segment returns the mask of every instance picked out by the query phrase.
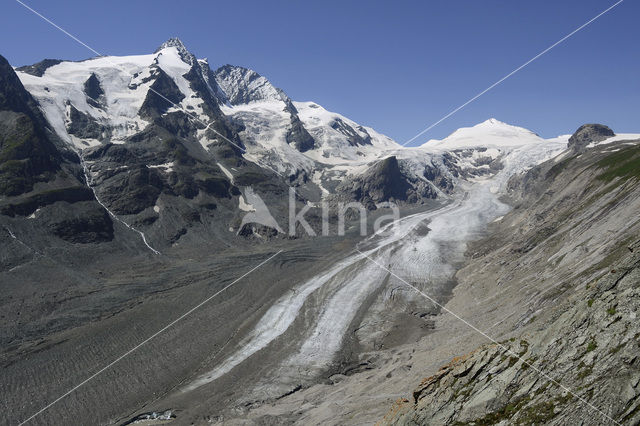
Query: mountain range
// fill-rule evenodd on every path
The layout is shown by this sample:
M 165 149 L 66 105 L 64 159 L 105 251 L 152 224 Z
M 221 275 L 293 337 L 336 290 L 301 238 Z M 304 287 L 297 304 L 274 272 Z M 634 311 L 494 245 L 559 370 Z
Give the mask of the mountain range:
M 178 38 L 171 38 L 150 55 L 96 57 L 78 62 L 49 59 L 16 69 L 0 56 L 0 234 L 0 274 L 3 316 L 0 390 L 3 410 L 25 418 L 191 307 L 243 280 L 181 327 L 121 363 L 120 369 L 96 378 L 88 394 L 78 392 L 34 421 L 115 424 L 148 421 L 202 422 L 348 424 L 380 420 L 384 424 L 597 423 L 612 420 L 630 424 L 640 419 L 635 314 L 638 266 L 638 134 L 618 134 L 601 124 L 586 124 L 573 133 L 549 139 L 493 118 L 416 147 L 405 147 L 381 133 L 312 102 L 295 101 L 256 71 L 229 64 L 213 70 L 206 59 L 197 59 Z M 390 226 L 358 236 L 357 216 L 347 216 L 346 236 L 335 233 L 338 211 L 356 201 L 374 219 L 389 212 L 389 202 L 399 206 L 400 217 Z M 309 228 L 292 220 L 292 211 L 305 213 Z M 251 266 L 271 258 L 276 259 L 251 277 Z M 579 415 L 576 406 L 593 413 L 589 420 Z M 331 232 L 323 235 L 327 216 Z
M 505 147 L 543 140 L 531 132 L 491 119 L 472 128 L 458 130 L 443 141 L 430 141 L 417 148 L 405 149 L 389 138 L 312 102 L 295 102 L 255 71 L 228 65 L 212 71 L 206 60 L 200 60 L 188 51 L 179 39 L 170 39 L 159 47 L 154 54 L 123 57 L 101 57 L 79 62 L 49 60 L 15 69 L 20 83 L 13 81 L 16 90 L 24 89 L 40 107 L 40 126 L 87 176 L 75 175 L 92 189 L 100 203 L 125 224 L 149 234 L 149 242 L 162 247 L 196 235 L 209 237 L 214 222 L 224 221 L 223 230 L 239 227 L 238 199 L 246 188 L 256 189 L 277 212 L 279 203 L 275 200 L 290 184 L 295 187 L 302 202 L 318 202 L 324 195 L 332 193 L 345 200 L 366 201 L 369 206 L 389 200 L 414 202 L 436 197 L 452 190 L 457 176 L 481 175 L 498 167 Z M 378 163 L 396 157 L 398 166 L 389 182 L 401 190 L 387 188 L 373 195 L 363 179 Z M 29 192 L 15 188 L 6 195 L 23 195 Z M 24 209 L 29 216 L 42 205 L 32 203 L 34 208 Z M 269 181 L 267 191 L 260 193 L 263 183 Z

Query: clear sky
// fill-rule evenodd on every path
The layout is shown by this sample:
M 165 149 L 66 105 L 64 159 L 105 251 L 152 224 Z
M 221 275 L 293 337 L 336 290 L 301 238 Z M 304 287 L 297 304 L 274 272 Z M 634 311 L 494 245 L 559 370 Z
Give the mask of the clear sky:
M 313 101 L 404 142 L 612 4 L 616 0 L 567 0 L 331 1 L 188 1 L 150 1 L 22 0 L 103 54 L 125 55 L 150 53 L 166 39 L 177 35 L 197 57 L 207 57 L 213 68 L 227 63 L 252 68 L 283 88 L 293 100 Z M 626 0 L 616 8 L 417 140 L 415 145 L 431 138 L 442 138 L 459 127 L 470 126 L 491 117 L 528 128 L 547 138 L 571 132 L 585 122 L 601 122 L 620 132 L 640 132 L 640 36 L 638 30 L 640 1 Z M 94 55 L 13 0 L 4 0 L 1 7 L 0 52 L 15 66 L 33 63 L 45 58 L 83 59 Z

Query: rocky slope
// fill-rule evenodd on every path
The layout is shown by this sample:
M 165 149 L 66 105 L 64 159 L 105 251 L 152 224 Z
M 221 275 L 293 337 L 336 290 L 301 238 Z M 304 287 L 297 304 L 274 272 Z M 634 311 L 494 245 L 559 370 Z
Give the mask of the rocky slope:
M 242 158 L 243 144 L 236 133 L 240 128 L 219 110 L 223 94 L 206 62 L 197 60 L 178 39 L 170 39 L 153 54 L 129 57 L 101 57 L 77 63 L 65 62 L 49 62 L 47 68 L 35 74 L 28 67 L 17 72 L 28 89 L 36 98 L 48 121 L 59 137 L 80 155 L 87 182 L 93 190 L 98 201 L 118 220 L 143 233 L 150 246 L 161 249 L 181 242 L 191 244 L 219 239 L 231 228 L 239 226 L 242 213 L 238 208 L 241 191 L 232 181 L 241 187 L 256 185 L 256 190 L 267 188 L 265 199 L 286 193 L 286 184 L 271 171 L 247 162 Z M 232 167 L 236 170 L 234 177 L 228 172 Z
M 636 319 L 640 278 L 640 222 L 636 213 L 640 205 L 639 178 L 640 139 L 599 145 L 602 138 L 584 137 L 584 126 L 571 138 L 597 144 L 579 154 L 573 151 L 539 166 L 510 182 L 510 196 L 517 207 L 492 228 L 492 236 L 473 245 L 471 262 L 457 274 L 460 283 L 448 308 L 468 319 L 492 341 L 468 353 L 464 352 L 423 380 L 410 396 L 398 400 L 381 424 L 567 424 L 635 424 L 640 420 L 638 351 L 640 331 Z
M 589 144 L 601 142 L 607 139 L 615 136 L 614 132 L 608 127 L 600 124 L 584 124 L 569 138 L 568 145 L 569 148 L 575 151 L 583 151 Z
M 206 60 L 199 60 L 177 39 L 169 39 L 151 55 L 95 58 L 80 62 L 49 60 L 15 70 L 27 90 L 32 110 L 37 112 L 41 127 L 49 127 L 49 137 L 58 140 L 58 148 L 37 149 L 55 156 L 48 164 L 34 156 L 31 161 L 40 161 L 40 168 L 58 168 L 64 154 L 76 163 L 76 175 L 83 183 L 85 199 L 95 199 L 113 218 L 138 232 L 153 252 L 179 244 L 193 244 L 225 238 L 230 231 L 236 237 L 251 236 L 242 220 L 256 196 L 264 201 L 279 224 L 287 223 L 288 186 L 295 186 L 297 202 L 318 201 L 322 196 L 320 177 L 312 178 L 317 162 L 309 152 L 330 146 L 339 154 L 342 146 L 367 145 L 372 156 L 385 146 L 395 145 L 390 139 L 374 134 L 383 144 L 375 145 L 365 129 L 334 113 L 329 121 L 310 125 L 318 117 L 302 114 L 284 92 L 253 71 L 228 65 L 212 72 Z M 18 191 L 17 185 L 31 185 L 34 179 L 43 179 L 45 175 L 19 177 L 14 172 L 5 183 L 9 191 Z M 282 232 L 282 226 L 272 226 L 264 235 Z M 23 87 L 6 63 L 6 74 Z M 14 95 L 6 91 L 6 99 L 14 99 Z M 333 132 L 329 139 L 323 134 Z M 270 130 L 282 137 L 281 141 Z

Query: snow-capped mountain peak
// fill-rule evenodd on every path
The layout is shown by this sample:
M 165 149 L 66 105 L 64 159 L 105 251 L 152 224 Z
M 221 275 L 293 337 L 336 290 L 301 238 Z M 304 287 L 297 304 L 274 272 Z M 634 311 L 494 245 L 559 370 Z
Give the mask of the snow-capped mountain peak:
M 156 49 L 155 53 L 157 53 L 163 49 L 169 47 L 176 47 L 182 50 L 187 50 L 185 45 L 180 38 L 176 37 L 171 37 L 166 41 L 162 43 L 158 49 Z
M 162 44 L 153 54 L 129 56 L 104 56 L 79 62 L 53 61 L 39 67 L 39 72 L 34 72 L 28 67 L 15 70 L 26 88 L 38 101 L 49 122 L 62 139 L 80 149 L 107 143 L 124 143 L 127 139 L 145 128 L 153 118 L 168 112 L 185 111 L 188 116 L 206 124 L 213 118 L 219 118 L 218 103 L 224 103 L 224 94 L 218 85 L 206 59 L 199 61 L 178 38 L 171 38 Z M 91 90 L 101 94 L 98 98 L 90 94 Z
M 542 142 L 545 140 L 533 132 L 524 128 L 508 124 L 494 118 L 489 119 L 471 127 L 465 127 L 458 129 L 442 140 L 431 140 L 420 146 L 426 148 L 451 150 L 478 147 L 512 147 L 524 145 L 537 142 Z
M 489 118 L 483 122 L 476 125 L 477 126 L 495 126 L 508 125 L 508 124 L 494 118 Z
M 196 57 L 189 51 L 181 40 L 177 37 L 173 37 L 162 43 L 160 47 L 153 53 L 157 54 L 160 53 L 164 50 L 170 48 L 175 48 L 179 55 L 182 61 L 190 65 L 194 65 L 197 61 Z

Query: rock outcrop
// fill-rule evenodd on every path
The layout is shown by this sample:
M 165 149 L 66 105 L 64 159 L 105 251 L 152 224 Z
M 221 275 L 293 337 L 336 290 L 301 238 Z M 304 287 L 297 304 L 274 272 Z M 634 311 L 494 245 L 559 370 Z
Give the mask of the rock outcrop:
M 34 76 L 41 77 L 46 71 L 50 67 L 58 64 L 64 61 L 57 59 L 45 59 L 41 61 L 31 65 L 22 66 L 17 68 L 16 69 Z
M 600 124 L 586 124 L 579 127 L 573 135 L 569 138 L 568 146 L 575 151 L 582 151 L 585 147 L 591 143 L 595 143 L 600 142 L 608 138 L 615 136 L 615 133 L 607 126 Z
M 403 172 L 396 157 L 391 156 L 374 164 L 364 173 L 348 179 L 337 187 L 335 199 L 346 201 L 351 200 L 360 202 L 369 208 L 374 209 L 377 203 L 388 202 L 404 202 L 415 203 L 421 200 L 436 198 L 437 193 L 431 184 L 427 181 L 419 180 Z

